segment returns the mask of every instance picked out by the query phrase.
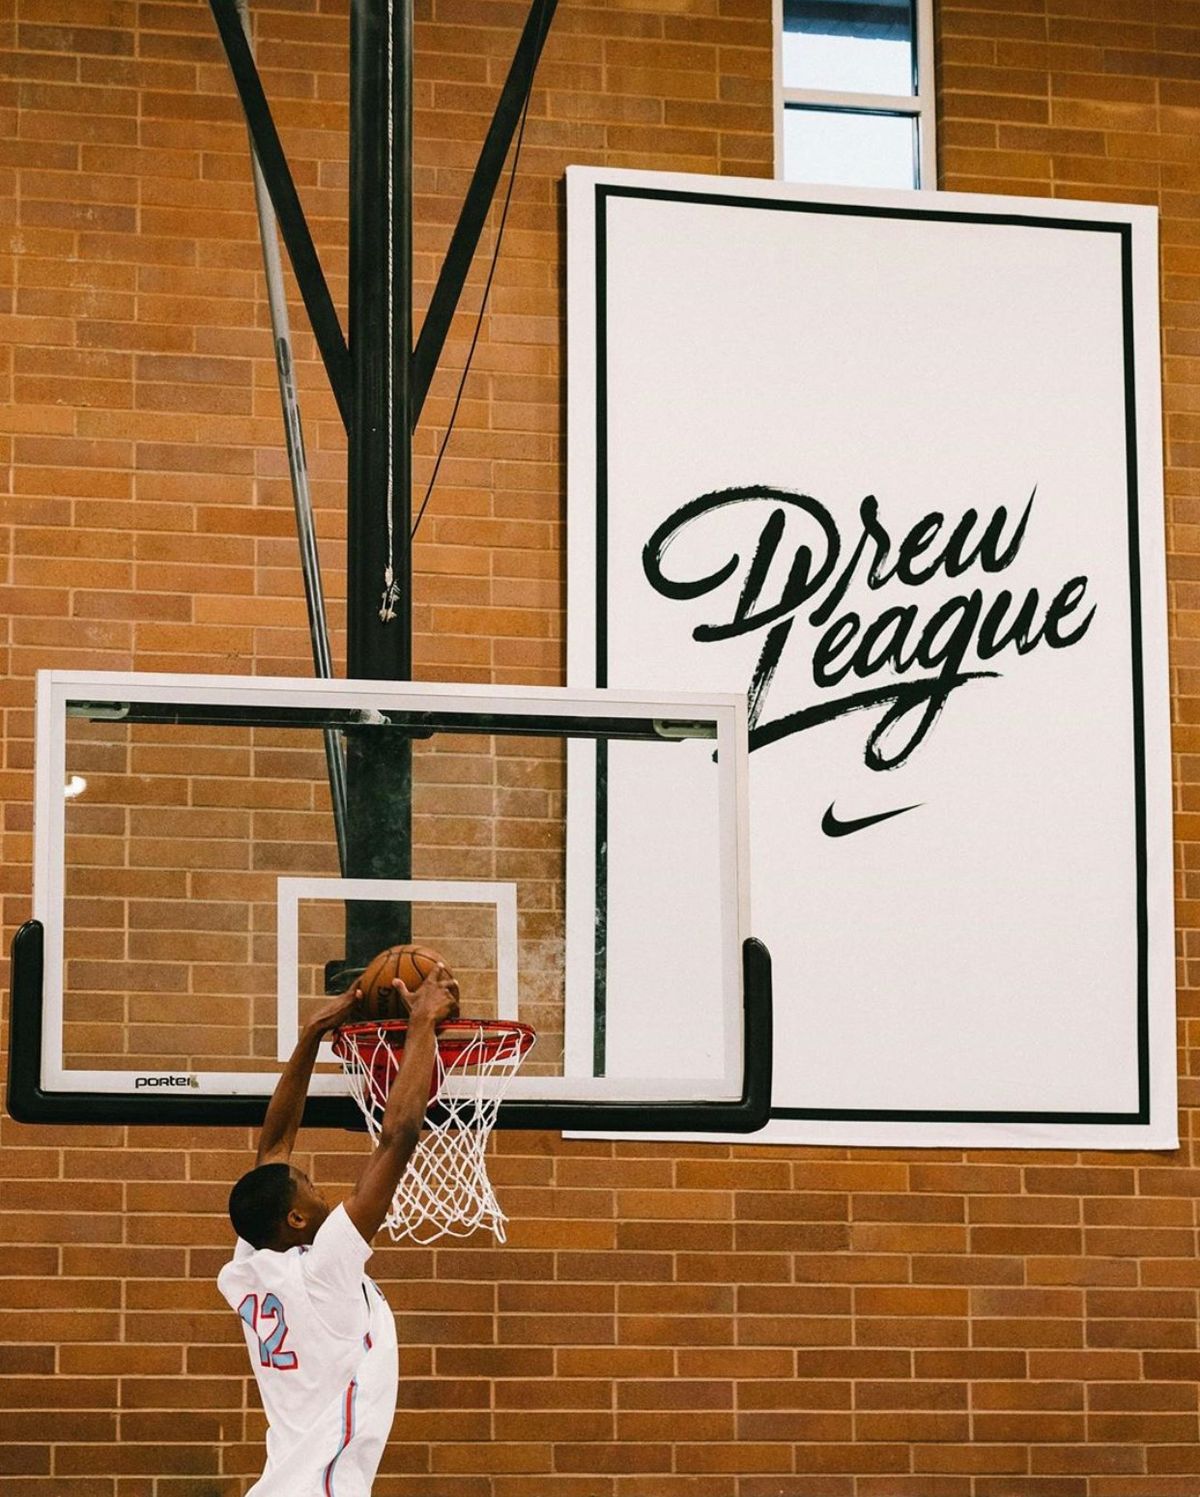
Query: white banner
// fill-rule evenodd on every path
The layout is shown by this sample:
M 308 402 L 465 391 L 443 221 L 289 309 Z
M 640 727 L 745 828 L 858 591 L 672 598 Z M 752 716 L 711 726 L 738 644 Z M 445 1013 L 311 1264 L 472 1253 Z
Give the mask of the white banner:
M 572 685 L 749 693 L 752 927 L 774 956 L 775 1119 L 755 1141 L 1077 1148 L 1173 1148 L 1176 1138 L 1171 814 L 1155 213 L 1147 207 L 928 193 L 849 193 L 751 181 L 572 168 L 569 174 L 569 680 Z M 652 835 L 654 808 L 632 788 L 606 807 L 610 825 L 628 817 Z M 663 996 L 686 1019 L 686 995 Z

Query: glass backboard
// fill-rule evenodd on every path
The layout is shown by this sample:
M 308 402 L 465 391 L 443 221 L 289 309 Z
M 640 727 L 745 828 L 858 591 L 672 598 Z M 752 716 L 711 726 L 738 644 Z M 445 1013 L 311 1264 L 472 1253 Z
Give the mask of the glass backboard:
M 34 925 L 15 943 L 13 1064 L 9 1092 L 14 1114 L 72 1121 L 255 1121 L 306 1019 L 386 946 L 408 940 L 439 952 L 460 981 L 463 1014 L 531 1023 L 540 1038 L 502 1109 L 501 1126 L 750 1128 L 769 1102 L 769 985 L 765 957 L 748 938 L 745 703 L 739 697 L 655 696 L 550 689 L 49 671 L 38 675 Z M 342 1074 L 326 1044 L 311 1085 L 308 1121 L 357 1123 Z M 640 812 L 609 817 L 609 800 Z

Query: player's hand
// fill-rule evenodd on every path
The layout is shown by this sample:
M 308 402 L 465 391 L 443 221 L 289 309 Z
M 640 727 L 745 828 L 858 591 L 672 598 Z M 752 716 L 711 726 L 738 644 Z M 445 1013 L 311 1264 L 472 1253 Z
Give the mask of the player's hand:
M 457 1016 L 459 1009 L 459 989 L 457 981 L 444 964 L 440 964 L 425 977 L 419 988 L 412 992 L 398 979 L 393 982 L 409 1015 L 410 1022 L 428 1022 L 435 1025 L 447 1019 Z
M 362 990 L 356 979 L 345 992 L 333 999 L 314 1015 L 311 1026 L 322 1034 L 327 1033 L 342 1026 L 362 1021 L 366 1016 L 362 1008 Z

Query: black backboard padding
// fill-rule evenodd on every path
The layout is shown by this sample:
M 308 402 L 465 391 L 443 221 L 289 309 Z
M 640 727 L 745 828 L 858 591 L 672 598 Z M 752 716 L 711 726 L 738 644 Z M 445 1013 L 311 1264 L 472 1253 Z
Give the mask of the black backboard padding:
M 40 921 L 30 919 L 16 931 L 11 946 L 10 1060 L 7 1091 L 7 1110 L 17 1122 L 32 1124 L 77 1124 L 211 1126 L 261 1126 L 270 1097 L 184 1097 L 177 1095 L 134 1096 L 104 1092 L 48 1092 L 41 1087 L 40 1066 L 44 980 L 44 930 Z M 744 1075 L 742 1096 L 734 1102 L 594 1103 L 512 1102 L 501 1104 L 496 1127 L 526 1130 L 753 1133 L 764 1126 L 770 1115 L 773 1063 L 771 958 L 764 944 L 751 937 L 743 943 Z M 365 1131 L 364 1122 L 352 1098 L 316 1097 L 306 1102 L 303 1125 Z

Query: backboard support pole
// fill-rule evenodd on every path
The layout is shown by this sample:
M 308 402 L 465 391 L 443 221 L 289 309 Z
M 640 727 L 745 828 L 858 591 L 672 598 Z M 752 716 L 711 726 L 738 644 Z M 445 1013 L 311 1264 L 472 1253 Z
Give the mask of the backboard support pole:
M 349 342 L 352 371 L 352 418 L 349 432 L 347 566 L 347 675 L 352 679 L 408 681 L 412 676 L 411 531 L 412 456 L 410 402 L 412 339 L 412 0 L 352 0 L 350 20 L 350 297 Z M 368 731 L 347 736 L 349 872 L 354 877 L 407 878 L 411 876 L 411 744 Z M 380 950 L 411 936 L 410 906 L 372 903 L 346 906 L 347 969 L 362 967 Z M 378 838 L 380 796 L 396 807 L 391 824 L 400 831 L 384 844 Z

